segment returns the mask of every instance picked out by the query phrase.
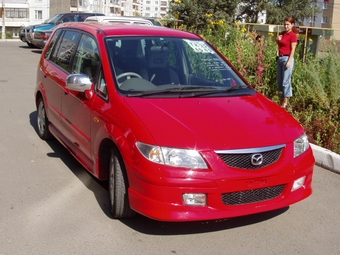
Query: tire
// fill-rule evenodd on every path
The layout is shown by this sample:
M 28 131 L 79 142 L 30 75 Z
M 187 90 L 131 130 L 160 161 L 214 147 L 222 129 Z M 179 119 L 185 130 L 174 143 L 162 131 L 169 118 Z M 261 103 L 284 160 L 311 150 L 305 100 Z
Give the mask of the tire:
M 27 45 L 31 48 L 36 48 L 36 46 L 34 44 L 27 42 Z
M 122 218 L 127 218 L 132 217 L 136 214 L 130 207 L 128 196 L 128 183 L 124 165 L 121 156 L 113 149 L 111 149 L 110 159 L 109 166 L 109 187 L 110 209 L 113 217 L 117 219 Z
M 44 140 L 48 140 L 52 138 L 53 137 L 48 128 L 49 123 L 48 119 L 46 115 L 45 105 L 43 99 L 41 98 L 39 98 L 37 106 L 37 129 L 39 137 Z

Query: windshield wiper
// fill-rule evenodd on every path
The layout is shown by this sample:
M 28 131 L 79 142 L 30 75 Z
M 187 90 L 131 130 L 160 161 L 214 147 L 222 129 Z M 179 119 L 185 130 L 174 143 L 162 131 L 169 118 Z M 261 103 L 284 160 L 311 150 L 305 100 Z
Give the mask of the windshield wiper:
M 233 91 L 241 89 L 248 88 L 248 86 L 244 85 L 239 85 L 241 86 L 236 86 L 230 87 L 223 89 L 219 89 L 215 87 L 207 86 L 182 86 L 174 87 L 162 90 L 155 90 L 147 91 L 132 93 L 127 94 L 128 97 L 138 97 L 155 95 L 159 95 L 171 93 L 179 93 L 181 94 L 177 97 L 192 97 L 210 95 L 208 94 L 224 93 Z
M 214 92 L 218 91 L 218 89 L 214 87 L 202 86 L 177 86 L 179 87 L 174 87 L 162 90 L 155 90 L 139 92 L 135 93 L 130 93 L 126 95 L 129 97 L 133 97 L 146 96 L 163 94 L 172 93 L 178 93 L 197 92 L 205 92 L 209 91 L 210 92 Z
M 245 85 L 240 85 L 238 86 L 234 86 L 223 89 L 217 89 L 213 91 L 201 91 L 197 93 L 194 92 L 190 94 L 183 95 L 180 97 L 195 97 L 199 96 L 199 97 L 213 94 L 228 93 L 237 90 L 247 88 L 249 87 Z

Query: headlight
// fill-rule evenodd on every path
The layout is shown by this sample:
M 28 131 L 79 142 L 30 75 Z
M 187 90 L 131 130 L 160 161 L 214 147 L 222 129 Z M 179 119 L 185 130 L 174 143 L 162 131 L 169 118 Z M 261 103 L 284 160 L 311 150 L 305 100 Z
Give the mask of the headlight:
M 306 151 L 309 147 L 309 144 L 308 139 L 306 134 L 303 135 L 294 141 L 294 158 L 298 157 L 300 155 Z
M 146 143 L 136 142 L 137 147 L 144 157 L 151 161 L 155 163 L 172 166 L 177 167 L 181 167 L 195 169 L 206 169 L 208 168 L 205 162 L 199 152 L 195 150 L 184 149 L 164 147 L 157 146 L 145 144 Z

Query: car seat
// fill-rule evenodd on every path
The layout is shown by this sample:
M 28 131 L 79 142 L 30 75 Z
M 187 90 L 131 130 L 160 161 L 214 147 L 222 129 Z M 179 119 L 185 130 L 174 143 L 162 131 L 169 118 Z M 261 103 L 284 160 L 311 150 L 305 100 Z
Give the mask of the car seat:
M 180 84 L 179 78 L 175 71 L 168 67 L 168 58 L 169 48 L 165 46 L 152 46 L 148 53 L 148 68 L 144 69 L 140 71 L 141 76 L 145 79 L 156 85 L 173 84 Z

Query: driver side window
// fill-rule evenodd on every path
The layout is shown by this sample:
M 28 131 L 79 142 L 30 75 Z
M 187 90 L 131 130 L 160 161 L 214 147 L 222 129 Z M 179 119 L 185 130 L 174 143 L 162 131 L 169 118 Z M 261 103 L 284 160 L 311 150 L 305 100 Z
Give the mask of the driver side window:
M 77 74 L 87 74 L 92 81 L 95 77 L 97 73 L 99 64 L 99 53 L 98 48 L 96 42 L 93 38 L 86 34 L 82 34 L 75 56 L 71 72 Z

